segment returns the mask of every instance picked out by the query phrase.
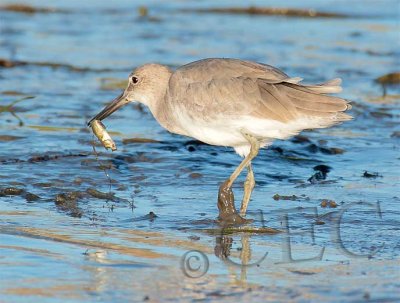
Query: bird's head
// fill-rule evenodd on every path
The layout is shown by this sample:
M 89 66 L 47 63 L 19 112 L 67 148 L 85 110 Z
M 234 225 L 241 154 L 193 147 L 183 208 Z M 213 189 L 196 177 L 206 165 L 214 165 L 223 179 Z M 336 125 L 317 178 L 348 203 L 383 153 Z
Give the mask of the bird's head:
M 117 110 L 130 102 L 139 102 L 152 108 L 164 97 L 168 85 L 169 79 L 172 73 L 168 67 L 158 64 L 146 64 L 135 69 L 129 76 L 127 86 L 123 93 L 108 104 L 105 108 L 89 121 L 88 126 L 94 120 L 103 120 Z

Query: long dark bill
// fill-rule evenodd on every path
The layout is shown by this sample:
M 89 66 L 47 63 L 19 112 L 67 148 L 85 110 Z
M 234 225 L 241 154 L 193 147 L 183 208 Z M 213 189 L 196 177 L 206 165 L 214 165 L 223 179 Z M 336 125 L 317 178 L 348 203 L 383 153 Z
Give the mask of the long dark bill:
M 95 116 L 88 122 L 88 126 L 90 126 L 91 122 L 94 120 L 102 120 L 106 118 L 114 112 L 120 108 L 130 102 L 126 100 L 125 95 L 123 92 L 122 94 L 113 100 L 100 112 Z

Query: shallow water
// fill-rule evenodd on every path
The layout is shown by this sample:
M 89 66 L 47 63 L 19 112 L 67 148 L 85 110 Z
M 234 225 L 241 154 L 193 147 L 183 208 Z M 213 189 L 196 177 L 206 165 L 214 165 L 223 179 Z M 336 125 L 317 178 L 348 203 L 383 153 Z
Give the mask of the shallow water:
M 348 14 L 349 18 L 297 18 L 180 12 L 184 8 L 209 7 L 213 2 L 156 2 L 120 0 L 117 4 L 95 1 L 25 1 L 30 5 L 59 8 L 60 12 L 28 14 L 0 11 L 0 58 L 27 63 L 10 68 L 0 68 L 0 107 L 24 96 L 34 96 L 15 105 L 15 111 L 23 125 L 8 112 L 0 110 L 0 190 L 11 187 L 23 189 L 18 195 L 0 194 L 0 302 L 150 301 L 277 301 L 400 301 L 395 289 L 399 287 L 399 219 L 400 187 L 399 142 L 400 88 L 388 86 L 385 98 L 381 86 L 374 83 L 374 79 L 384 74 L 400 70 L 398 1 L 353 1 L 350 8 L 347 1 L 288 1 L 287 6 Z M 207 146 L 168 133 L 157 124 L 146 109 L 135 106 L 125 107 L 105 122 L 119 149 L 112 154 L 99 146 L 93 151 L 93 137 L 84 123 L 119 93 L 119 89 L 104 89 L 117 80 L 124 80 L 133 67 L 151 61 L 177 66 L 204 57 L 235 57 L 263 62 L 280 67 L 291 76 L 301 76 L 309 83 L 342 77 L 344 90 L 341 96 L 352 100 L 354 120 L 330 129 L 303 132 L 304 137 L 276 143 L 269 149 L 263 150 L 253 163 L 257 184 L 249 206 L 249 216 L 255 220 L 253 226 L 279 229 L 281 233 L 231 233 L 215 225 L 218 186 L 239 163 L 240 158 L 227 148 Z M 90 196 L 88 189 L 109 193 L 110 183 L 105 171 L 109 175 L 114 199 L 108 201 Z M 315 166 L 323 165 L 331 167 L 324 180 L 317 180 Z M 148 138 L 159 142 L 122 144 L 126 138 Z M 242 192 L 243 175 L 233 189 L 238 203 Z M 139 17 L 137 7 L 145 4 L 149 9 L 149 17 Z M 276 6 L 276 1 L 252 1 L 252 5 Z M 41 197 L 35 201 L 27 201 L 27 192 Z M 64 199 L 71 192 L 79 192 L 74 199 Z M 218 6 L 228 7 L 231 1 L 220 1 Z M 338 207 L 329 208 L 329 200 L 334 200 Z M 322 199 L 328 200 L 327 207 L 321 207 Z

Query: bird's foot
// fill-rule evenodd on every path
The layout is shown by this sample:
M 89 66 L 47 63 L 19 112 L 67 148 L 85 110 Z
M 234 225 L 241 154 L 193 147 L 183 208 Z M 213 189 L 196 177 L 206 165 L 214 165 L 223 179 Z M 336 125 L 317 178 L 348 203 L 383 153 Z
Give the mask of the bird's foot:
M 218 215 L 217 223 L 225 227 L 230 226 L 234 226 L 248 224 L 253 222 L 253 219 L 246 219 L 242 217 L 237 213 L 228 215 L 221 215 L 221 211 L 219 217 Z
M 218 222 L 224 225 L 239 225 L 254 222 L 250 219 L 246 219 L 239 215 L 235 207 L 234 200 L 234 196 L 231 188 L 228 184 L 228 180 L 221 184 L 219 191 L 218 198 L 218 205 L 219 213 Z

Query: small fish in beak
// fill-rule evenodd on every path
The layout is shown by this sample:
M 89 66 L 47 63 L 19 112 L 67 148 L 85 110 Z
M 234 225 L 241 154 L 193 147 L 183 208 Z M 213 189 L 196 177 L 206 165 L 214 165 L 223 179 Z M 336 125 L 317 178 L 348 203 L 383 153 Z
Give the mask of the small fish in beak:
M 106 130 L 104 125 L 103 124 L 100 120 L 94 120 L 92 119 L 89 123 L 90 127 L 91 127 L 93 132 L 95 135 L 106 149 L 110 149 L 109 148 L 113 151 L 117 150 L 116 145 Z

